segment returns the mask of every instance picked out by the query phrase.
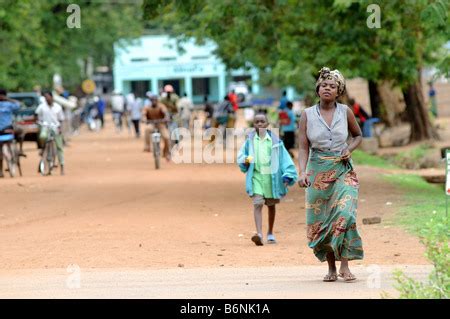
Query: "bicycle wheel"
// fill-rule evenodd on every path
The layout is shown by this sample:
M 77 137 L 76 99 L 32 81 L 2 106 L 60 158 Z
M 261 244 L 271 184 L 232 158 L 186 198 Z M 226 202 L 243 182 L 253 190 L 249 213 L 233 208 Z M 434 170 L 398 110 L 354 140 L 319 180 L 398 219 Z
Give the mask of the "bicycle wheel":
M 39 165 L 39 171 L 43 177 L 51 174 L 53 163 L 49 163 L 51 162 L 51 143 L 47 142 L 44 147 L 44 149 L 42 153 L 41 158 Z
M 14 140 L 11 145 L 12 150 L 12 154 L 14 154 L 15 162 L 17 170 L 18 169 L 20 177 L 21 175 L 22 177 L 22 173 L 20 161 L 20 152 L 18 147 L 17 142 L 18 141 Z
M 11 147 L 11 143 L 7 143 L 3 144 L 3 152 L 5 160 L 7 164 L 8 172 L 10 176 L 11 177 L 15 177 L 16 173 L 16 166 L 15 157 Z
M 49 170 L 50 170 L 49 175 L 51 175 L 51 171 L 56 167 L 56 145 L 54 140 L 52 140 L 50 144 L 50 146 L 49 150 L 50 150 L 48 158 Z
M 160 143 L 154 142 L 153 143 L 153 151 L 155 163 L 155 168 L 158 169 L 160 168 Z

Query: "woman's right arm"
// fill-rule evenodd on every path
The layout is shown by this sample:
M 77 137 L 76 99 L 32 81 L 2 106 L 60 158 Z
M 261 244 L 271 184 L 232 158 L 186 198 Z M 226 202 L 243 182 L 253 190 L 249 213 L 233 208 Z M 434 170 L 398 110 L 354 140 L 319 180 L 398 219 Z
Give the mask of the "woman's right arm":
M 306 187 L 310 185 L 306 171 L 307 164 L 309 156 L 309 142 L 307 138 L 307 120 L 306 113 L 307 112 L 303 111 L 300 119 L 299 128 L 299 157 L 298 155 L 300 174 L 298 184 L 301 188 Z

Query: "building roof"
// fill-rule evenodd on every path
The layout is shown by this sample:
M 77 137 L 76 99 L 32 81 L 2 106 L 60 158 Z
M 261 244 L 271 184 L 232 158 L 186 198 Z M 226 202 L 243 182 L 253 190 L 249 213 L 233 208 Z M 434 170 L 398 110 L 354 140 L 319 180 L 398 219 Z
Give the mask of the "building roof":
M 115 44 L 116 58 L 116 64 L 121 65 L 145 63 L 147 65 L 156 64 L 160 65 L 166 62 L 171 64 L 180 63 L 221 63 L 221 61 L 215 56 L 213 52 L 217 46 L 212 42 L 208 42 L 203 45 L 196 45 L 194 40 L 191 39 L 181 44 L 181 52 L 177 46 L 177 40 L 166 35 L 145 35 L 138 39 L 134 40 L 130 43 L 122 42 L 122 47 L 120 42 Z

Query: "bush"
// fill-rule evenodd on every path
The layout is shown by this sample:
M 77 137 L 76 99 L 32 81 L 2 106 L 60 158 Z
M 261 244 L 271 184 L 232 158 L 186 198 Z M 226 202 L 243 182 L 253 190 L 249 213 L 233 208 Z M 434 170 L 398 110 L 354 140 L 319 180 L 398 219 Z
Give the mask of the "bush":
M 401 271 L 394 272 L 394 278 L 397 283 L 395 287 L 400 293 L 399 299 L 448 299 L 450 295 L 450 264 L 449 247 L 448 243 L 449 239 L 449 230 L 447 217 L 442 214 L 433 217 L 421 233 L 421 241 L 426 247 L 426 256 L 432 263 L 434 267 L 428 279 L 428 282 L 422 283 L 408 277 Z
M 400 167 L 408 169 L 416 169 L 432 167 L 436 166 L 437 163 L 432 162 L 429 156 L 433 149 L 433 145 L 426 143 L 424 143 L 406 152 L 397 154 L 393 159 L 394 164 Z

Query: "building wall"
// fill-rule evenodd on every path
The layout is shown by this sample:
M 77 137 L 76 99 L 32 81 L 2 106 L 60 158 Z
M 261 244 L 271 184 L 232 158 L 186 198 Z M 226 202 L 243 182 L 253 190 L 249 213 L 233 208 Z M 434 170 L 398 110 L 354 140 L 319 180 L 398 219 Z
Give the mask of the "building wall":
M 117 42 L 115 46 L 114 83 L 115 90 L 127 95 L 132 89 L 131 81 L 150 81 L 148 90 L 158 94 L 165 81 L 172 80 L 179 80 L 180 88 L 178 94 L 186 93 L 198 103 L 203 102 L 203 96 L 193 95 L 192 78 L 209 78 L 209 99 L 213 101 L 221 101 L 227 92 L 227 87 L 232 76 L 238 76 L 249 75 L 253 80 L 258 81 L 258 73 L 254 70 L 249 71 L 239 70 L 233 70 L 229 75 L 225 66 L 212 52 L 217 47 L 212 43 L 206 43 L 201 46 L 195 44 L 193 39 L 182 45 L 184 52 L 178 51 L 175 40 L 163 35 L 157 36 L 143 36 L 129 44 L 121 45 Z M 259 86 L 253 82 L 251 89 L 254 94 L 259 93 Z

